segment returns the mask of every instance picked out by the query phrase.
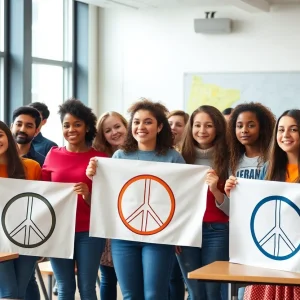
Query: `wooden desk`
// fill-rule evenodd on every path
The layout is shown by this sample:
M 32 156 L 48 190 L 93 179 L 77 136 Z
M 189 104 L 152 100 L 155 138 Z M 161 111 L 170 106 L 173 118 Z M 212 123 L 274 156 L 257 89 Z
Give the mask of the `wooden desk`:
M 15 259 L 19 257 L 19 254 L 15 253 L 0 253 L 0 262 L 1 262 L 9 260 Z
M 236 264 L 231 263 L 222 261 L 217 261 L 198 269 L 192 272 L 188 273 L 188 279 L 195 279 L 207 281 L 217 281 L 228 282 L 232 284 L 232 290 L 231 294 L 233 298 L 237 295 L 236 283 L 255 284 L 265 284 L 288 285 L 300 285 L 300 273 L 296 273 L 269 269 Z

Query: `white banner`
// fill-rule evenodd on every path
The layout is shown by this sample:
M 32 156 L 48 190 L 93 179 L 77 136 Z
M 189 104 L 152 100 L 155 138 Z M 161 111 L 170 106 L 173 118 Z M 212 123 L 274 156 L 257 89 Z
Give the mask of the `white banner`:
M 93 180 L 93 184 L 90 231 L 90 236 L 155 243 L 188 246 L 202 246 L 202 220 L 206 208 L 207 194 L 207 186 L 205 182 L 206 173 L 209 168 L 204 166 L 188 165 L 183 164 L 151 162 L 132 160 L 98 158 L 98 166 L 96 175 Z
M 238 178 L 238 183 L 235 189 L 231 192 L 230 205 L 230 261 L 236 263 L 295 272 L 300 272 L 300 184 L 254 180 L 250 180 Z
M 25 255 L 45 257 L 73 258 L 77 196 L 73 189 L 74 184 L 11 179 L 0 178 L 0 188 L 1 192 L 0 199 L 1 227 L 0 225 L 0 252 L 13 252 Z

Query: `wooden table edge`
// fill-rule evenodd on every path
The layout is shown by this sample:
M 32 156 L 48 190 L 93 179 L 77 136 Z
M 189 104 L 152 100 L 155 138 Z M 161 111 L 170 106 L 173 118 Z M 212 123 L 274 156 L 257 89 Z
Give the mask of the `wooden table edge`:
M 294 278 L 289 276 L 290 273 L 290 276 L 296 275 L 294 272 L 282 271 L 284 276 L 285 274 L 287 277 L 278 277 L 280 276 L 274 277 L 270 276 L 252 275 L 240 275 L 222 274 L 218 272 L 212 273 L 197 273 L 197 271 L 206 267 L 210 267 L 210 265 L 214 266 L 221 262 L 216 262 L 198 269 L 188 273 L 188 279 L 193 279 L 197 280 L 210 281 L 234 282 L 243 283 L 241 282 L 250 283 L 264 284 L 293 285 L 300 285 L 300 277 L 300 273 L 296 273 L 299 277 Z M 259 269 L 266 270 L 266 268 L 262 268 L 251 266 L 245 265 L 239 265 L 245 267 L 255 268 Z M 238 266 L 239 264 L 231 263 L 228 262 L 226 263 Z M 206 272 L 203 269 L 202 272 Z M 224 261 L 220 263 L 225 263 Z M 267 270 L 272 270 L 271 268 Z M 276 272 L 277 270 L 273 270 Z
M 18 258 L 19 256 L 19 254 L 17 253 L 0 253 L 0 262 L 2 262 Z

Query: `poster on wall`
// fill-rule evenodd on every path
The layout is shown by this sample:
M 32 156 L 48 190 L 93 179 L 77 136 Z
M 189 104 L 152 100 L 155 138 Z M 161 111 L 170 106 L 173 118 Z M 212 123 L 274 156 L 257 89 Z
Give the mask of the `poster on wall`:
M 233 107 L 246 102 L 259 102 L 271 109 L 273 113 L 277 116 L 281 115 L 284 111 L 289 109 L 300 108 L 299 96 L 300 94 L 300 72 L 245 72 L 241 73 L 188 73 L 184 74 L 184 98 L 185 108 L 188 113 L 192 113 L 196 108 L 202 105 L 211 105 L 216 107 L 221 111 L 229 107 Z

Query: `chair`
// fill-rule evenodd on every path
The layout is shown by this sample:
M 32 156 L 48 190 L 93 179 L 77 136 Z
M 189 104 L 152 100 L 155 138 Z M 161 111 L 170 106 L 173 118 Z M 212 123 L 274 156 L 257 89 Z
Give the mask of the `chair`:
M 38 263 L 36 269 L 37 273 L 43 292 L 45 299 L 46 300 L 52 300 L 53 284 L 53 278 L 54 274 L 50 261 L 45 261 Z M 42 278 L 42 274 L 48 276 L 48 294 L 47 292 Z M 96 280 L 98 285 L 99 287 L 100 285 L 100 280 L 98 275 Z M 75 274 L 77 274 L 77 270 L 75 267 Z

